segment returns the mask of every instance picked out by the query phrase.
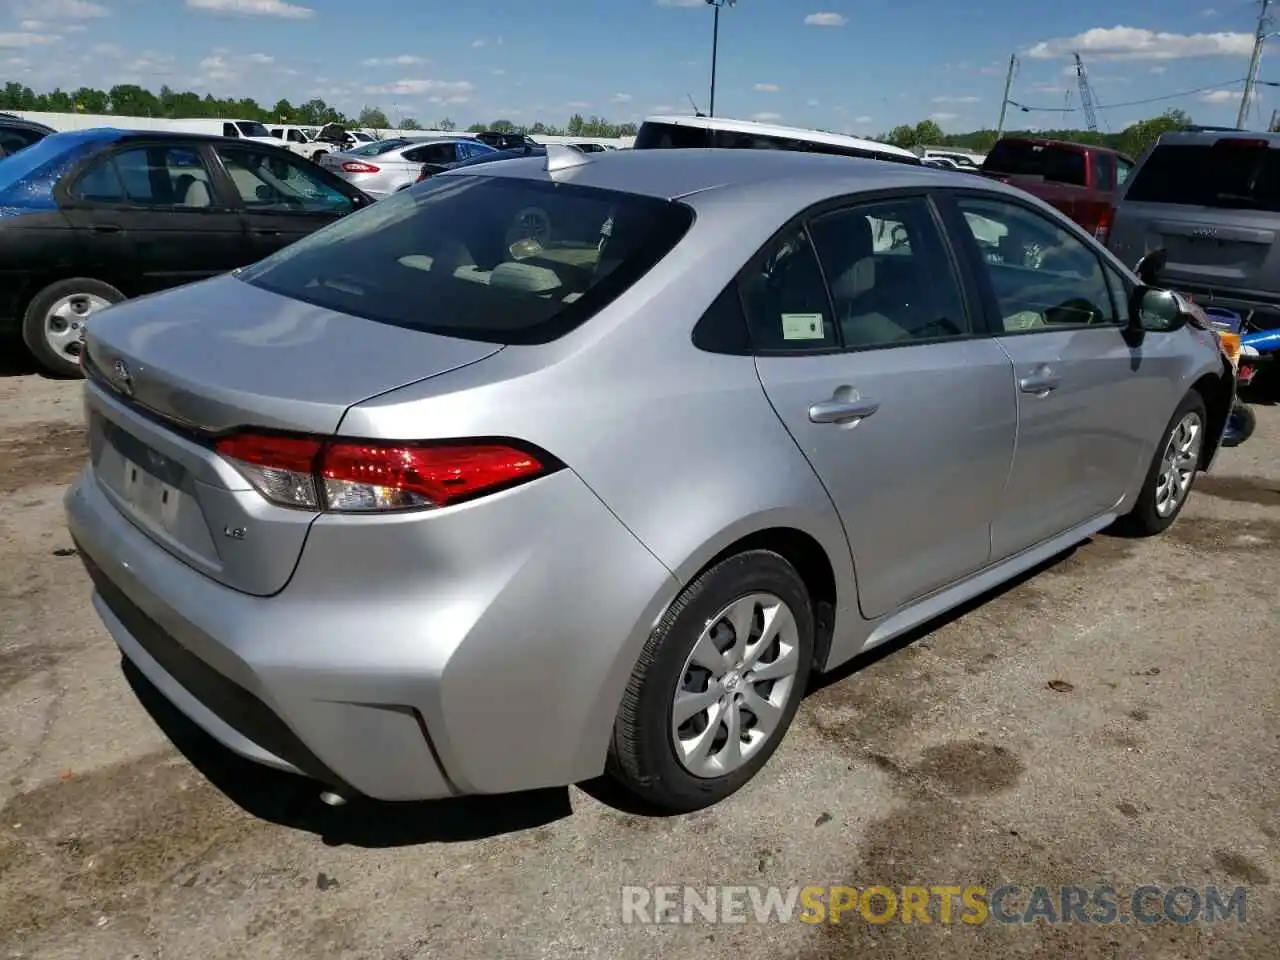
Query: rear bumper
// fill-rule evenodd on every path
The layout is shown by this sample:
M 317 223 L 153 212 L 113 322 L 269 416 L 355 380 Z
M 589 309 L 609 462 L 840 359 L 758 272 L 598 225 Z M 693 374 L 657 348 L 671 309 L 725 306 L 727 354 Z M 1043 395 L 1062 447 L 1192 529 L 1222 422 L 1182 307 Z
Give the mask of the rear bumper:
M 602 771 L 617 704 L 651 625 L 676 592 L 675 579 L 568 470 L 469 506 L 455 507 L 424 520 L 323 517 L 316 523 L 291 584 L 273 598 L 254 597 L 223 587 L 158 547 L 113 507 L 87 469 L 65 496 L 69 528 L 95 584 L 94 606 L 119 648 L 176 707 L 226 747 L 252 760 L 382 800 L 428 799 L 467 793 L 498 793 L 578 782 Z M 483 519 L 465 516 L 482 507 Z

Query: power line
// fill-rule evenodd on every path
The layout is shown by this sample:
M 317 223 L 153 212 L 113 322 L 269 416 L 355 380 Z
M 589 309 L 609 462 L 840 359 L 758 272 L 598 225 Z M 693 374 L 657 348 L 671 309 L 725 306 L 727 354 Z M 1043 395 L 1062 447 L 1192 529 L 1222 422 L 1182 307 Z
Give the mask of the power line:
M 1095 110 L 1109 110 L 1170 100 L 1244 83 L 1246 78 L 1239 78 L 1234 80 L 1226 81 L 1166 95 L 1125 102 L 1103 104 L 1095 103 Z M 1009 99 L 1009 104 L 1025 112 L 1039 112 L 1058 113 L 1077 112 L 1080 108 L 1049 107 L 1026 105 Z M 1257 82 L 1263 85 L 1270 86 L 1280 86 L 1280 82 Z

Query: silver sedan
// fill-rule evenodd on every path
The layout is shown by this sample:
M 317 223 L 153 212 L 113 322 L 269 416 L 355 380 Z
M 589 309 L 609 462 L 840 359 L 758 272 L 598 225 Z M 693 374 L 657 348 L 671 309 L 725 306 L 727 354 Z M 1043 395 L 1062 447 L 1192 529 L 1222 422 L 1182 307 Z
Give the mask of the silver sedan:
M 71 532 L 95 584 L 94 606 L 124 653 L 175 706 L 237 754 L 317 779 L 331 802 L 358 795 L 397 800 L 503 792 L 583 781 L 606 771 L 652 804 L 685 811 L 724 799 L 760 772 L 792 722 L 810 678 L 905 633 L 1116 523 L 1139 536 L 1169 527 L 1219 446 L 1235 384 L 1216 340 L 1171 292 L 1147 286 L 1086 233 L 1041 201 L 1001 184 L 917 166 L 779 151 L 613 151 L 592 156 L 551 146 L 545 156 L 476 165 L 436 176 L 232 274 L 114 307 L 90 325 L 85 358 L 91 461 L 65 499 Z
M 427 165 L 444 169 L 457 162 L 495 152 L 493 148 L 473 139 L 459 138 L 399 138 L 380 141 L 347 151 L 328 154 L 319 159 L 320 165 L 338 175 L 371 196 L 382 198 L 412 185 Z

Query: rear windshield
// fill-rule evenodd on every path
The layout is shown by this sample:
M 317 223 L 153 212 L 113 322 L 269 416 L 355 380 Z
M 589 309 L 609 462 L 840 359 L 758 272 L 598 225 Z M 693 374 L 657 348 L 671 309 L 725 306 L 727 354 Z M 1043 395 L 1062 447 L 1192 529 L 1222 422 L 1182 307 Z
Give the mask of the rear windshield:
M 478 175 L 444 175 L 388 197 L 285 248 L 239 274 L 246 282 L 297 300 L 396 326 L 487 342 L 518 344 L 549 342 L 583 323 L 642 277 L 678 243 L 692 223 L 692 210 L 680 203 L 560 183 Z
M 996 143 L 983 162 L 982 169 L 987 172 L 1017 176 L 1039 176 L 1049 181 L 1081 186 L 1087 185 L 1085 152 L 1068 147 L 1013 140 L 1001 140 Z
M 379 156 L 415 142 L 405 138 L 396 138 L 367 144 L 347 151 L 350 155 L 361 156 Z
M 65 136 L 50 135 L 19 151 L 0 159 L 0 206 L 16 206 L 43 205 L 48 201 L 54 184 L 80 159 L 103 148 L 103 141 L 92 139 L 78 139 L 75 135 Z
M 1229 141 L 1220 146 L 1176 144 L 1158 145 L 1133 176 L 1125 197 L 1126 201 L 1241 209 L 1255 209 L 1280 213 L 1280 153 L 1264 147 L 1232 147 Z

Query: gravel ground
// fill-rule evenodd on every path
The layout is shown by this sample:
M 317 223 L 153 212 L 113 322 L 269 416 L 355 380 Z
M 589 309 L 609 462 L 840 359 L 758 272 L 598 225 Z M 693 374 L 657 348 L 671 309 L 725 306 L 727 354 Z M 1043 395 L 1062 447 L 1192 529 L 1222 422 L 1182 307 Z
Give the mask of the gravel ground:
M 800 960 L 859 955 L 1072 958 L 1275 957 L 1280 925 L 1271 879 L 1280 880 L 1280 669 L 1274 656 L 1280 576 L 1280 407 L 1258 407 L 1258 435 L 1244 448 L 1225 452 L 1168 535 L 1141 543 L 1101 536 L 888 652 L 842 672 L 809 697 L 784 745 L 757 781 L 717 809 L 664 820 L 626 813 L 603 786 L 419 805 L 322 807 L 310 785 L 239 762 L 172 713 L 122 661 L 89 607 L 89 586 L 64 529 L 59 498 L 83 459 L 78 384 L 45 380 L 9 363 L 0 376 L 0 950 L 4 955 L 49 958 L 416 958 L 732 956 Z M 1020 886 L 1110 883 L 1123 892 L 1141 884 L 1248 887 L 1247 923 L 1053 926 L 866 924 L 623 925 L 619 890 L 623 884 L 1001 885 Z

